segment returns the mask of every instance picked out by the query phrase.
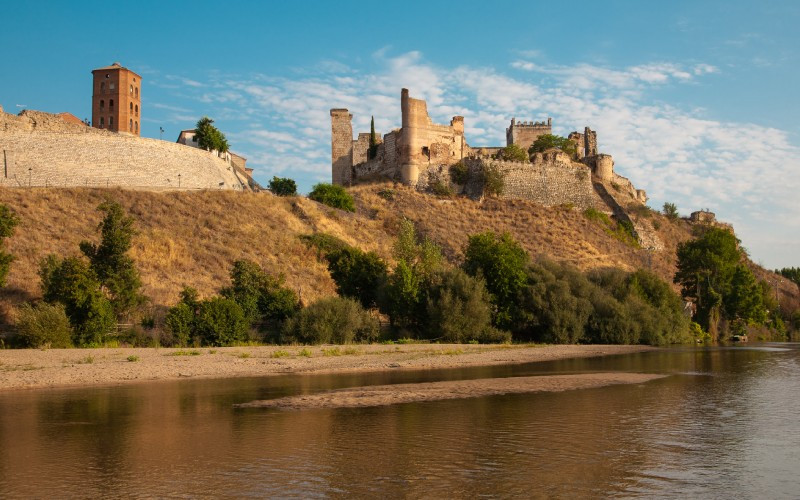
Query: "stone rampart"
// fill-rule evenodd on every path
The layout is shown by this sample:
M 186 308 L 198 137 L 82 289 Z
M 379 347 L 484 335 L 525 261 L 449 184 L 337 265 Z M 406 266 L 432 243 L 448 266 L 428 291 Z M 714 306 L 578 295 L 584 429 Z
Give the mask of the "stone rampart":
M 210 152 L 169 142 L 116 133 L 67 122 L 55 115 L 39 112 L 25 111 L 18 116 L 0 113 L 0 186 L 9 187 L 43 186 L 58 187 L 91 186 L 142 189 L 245 189 L 246 181 L 238 176 L 231 165 Z
M 597 202 L 592 184 L 590 168 L 582 164 L 557 161 L 554 156 L 554 161 L 528 162 L 519 162 L 501 161 L 489 158 L 471 158 L 463 160 L 470 172 L 470 179 L 478 179 L 484 167 L 488 165 L 498 168 L 504 177 L 504 189 L 502 198 L 531 200 L 549 206 L 571 203 L 580 208 L 593 207 Z M 483 186 L 475 182 L 468 182 L 464 192 L 471 197 L 478 198 L 483 195 Z

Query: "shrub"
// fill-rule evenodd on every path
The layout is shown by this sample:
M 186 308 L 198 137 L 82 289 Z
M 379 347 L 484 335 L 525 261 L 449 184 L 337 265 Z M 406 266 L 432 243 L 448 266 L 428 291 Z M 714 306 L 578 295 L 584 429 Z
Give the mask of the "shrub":
M 430 184 L 431 192 L 436 195 L 442 197 L 453 197 L 454 193 L 451 187 L 446 183 L 440 180 L 437 180 Z
M 395 190 L 391 189 L 386 188 L 388 189 L 383 189 L 379 191 L 378 191 L 377 195 L 387 201 L 393 201 L 395 197 Z
M 312 190 L 308 197 L 313 200 L 331 207 L 351 212 L 355 212 L 355 205 L 352 196 L 347 192 L 343 186 L 336 185 L 325 183 L 319 183 L 314 185 Z
M 12 236 L 14 232 L 14 228 L 19 224 L 19 219 L 5 204 L 0 204 L 0 287 L 4 286 L 11 264 L 15 260 L 13 256 L 3 251 L 3 240 L 8 237 Z
M 463 185 L 467 183 L 469 178 L 469 170 L 467 166 L 461 161 L 460 161 L 450 167 L 449 170 L 450 177 L 453 182 L 460 185 Z
M 375 252 L 365 252 L 353 247 L 346 247 L 326 255 L 330 273 L 337 286 L 337 291 L 340 295 L 356 299 L 365 307 L 370 308 L 377 305 L 380 293 L 386 281 L 387 271 L 387 265 Z
M 241 308 L 248 325 L 264 322 L 280 322 L 292 315 L 299 309 L 299 301 L 294 291 L 283 286 L 283 277 L 270 275 L 254 262 L 247 260 L 236 260 L 231 271 L 232 286 L 222 289 L 221 296 L 234 300 Z
M 515 144 L 511 144 L 498 151 L 496 157 L 501 160 L 506 161 L 529 162 L 529 156 L 527 152 Z
M 450 269 L 436 274 L 433 278 L 427 294 L 427 311 L 425 324 L 429 338 L 455 343 L 462 343 L 471 340 L 481 340 L 491 328 L 491 308 L 489 294 L 482 279 L 474 278 L 459 269 Z M 492 338 L 494 333 L 487 335 Z
M 63 260 L 51 255 L 42 262 L 39 273 L 42 280 L 43 298 L 49 304 L 61 303 L 73 329 L 73 343 L 81 345 L 94 344 L 101 344 L 104 336 L 115 327 L 114 313 L 111 304 L 102 292 L 96 276 L 86 263 L 77 258 L 71 257 Z
M 26 303 L 19 307 L 16 327 L 18 340 L 23 347 L 37 348 L 41 347 L 62 348 L 72 347 L 71 337 L 72 333 L 68 319 L 63 304 L 53 304 L 41 303 L 34 306 Z
M 188 346 L 195 332 L 195 310 L 184 302 L 180 302 L 168 310 L 165 319 L 165 325 L 167 330 L 172 334 L 174 344 L 183 347 Z
M 483 192 L 488 196 L 501 196 L 504 190 L 505 182 L 504 175 L 496 165 L 484 165 L 482 172 L 482 176 Z
M 524 335 L 528 339 L 549 343 L 576 343 L 583 340 L 587 322 L 592 310 L 591 303 L 573 288 L 584 287 L 584 282 L 576 285 L 570 282 L 586 278 L 581 275 L 574 275 L 571 280 L 555 275 L 549 268 L 533 264 L 528 270 L 528 283 L 523 292 L 523 306 L 530 315 Z M 551 268 L 559 265 L 551 264 Z M 563 269 L 557 270 L 563 273 Z
M 231 345 L 236 342 L 242 342 L 247 340 L 247 331 L 248 325 L 243 310 L 235 301 L 222 297 L 216 297 L 201 303 L 196 322 L 197 333 L 205 344 L 219 346 Z
M 295 181 L 289 178 L 280 178 L 276 176 L 273 176 L 268 185 L 268 189 L 274 194 L 280 196 L 297 196 L 297 187 Z
M 328 343 L 343 344 L 355 342 L 368 342 L 377 340 L 379 333 L 379 322 L 355 300 L 344 297 L 330 297 L 315 302 L 301 311 L 297 315 L 286 322 L 284 332 L 286 339 L 303 343 L 314 344 L 324 344 Z
M 678 210 L 676 204 L 668 202 L 665 202 L 663 206 L 663 213 L 669 220 L 674 221 L 678 219 L 679 215 Z

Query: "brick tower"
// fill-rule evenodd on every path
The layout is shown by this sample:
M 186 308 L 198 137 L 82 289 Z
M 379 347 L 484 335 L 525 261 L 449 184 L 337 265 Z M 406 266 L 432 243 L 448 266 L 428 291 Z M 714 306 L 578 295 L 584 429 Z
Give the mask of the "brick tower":
M 115 62 L 111 65 L 93 70 L 92 123 L 93 127 L 139 136 L 141 119 L 141 76 Z

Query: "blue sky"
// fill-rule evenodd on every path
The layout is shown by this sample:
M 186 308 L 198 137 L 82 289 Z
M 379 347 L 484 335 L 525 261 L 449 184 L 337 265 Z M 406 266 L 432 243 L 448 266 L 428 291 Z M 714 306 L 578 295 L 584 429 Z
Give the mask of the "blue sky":
M 293 177 L 305 192 L 316 182 L 330 180 L 330 107 L 347 107 L 353 112 L 355 129 L 366 131 L 372 114 L 381 133 L 399 126 L 399 89 L 409 87 L 412 96 L 427 99 L 433 119 L 443 123 L 456 114 L 464 115 L 468 142 L 473 145 L 502 145 L 509 119 L 540 120 L 553 116 L 555 133 L 565 134 L 588 125 L 597 131 L 600 151 L 614 155 L 617 171 L 648 192 L 651 206 L 659 209 L 666 200 L 677 204 L 682 214 L 708 207 L 722 220 L 732 222 L 753 259 L 769 267 L 800 266 L 800 102 L 797 91 L 800 80 L 800 1 L 614 2 L 402 2 L 204 2 L 23 2 L 2 0 L 0 102 L 8 113 L 24 107 L 53 112 L 68 111 L 82 118 L 90 116 L 91 69 L 118 61 L 142 75 L 142 136 L 158 138 L 162 126 L 165 140 L 176 140 L 178 132 L 208 114 L 227 135 L 234 151 L 244 154 L 263 184 L 274 175 Z

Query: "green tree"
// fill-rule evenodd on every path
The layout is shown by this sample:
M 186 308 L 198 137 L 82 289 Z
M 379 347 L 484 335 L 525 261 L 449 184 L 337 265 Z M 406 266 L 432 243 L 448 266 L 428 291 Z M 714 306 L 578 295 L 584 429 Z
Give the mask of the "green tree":
M 789 268 L 783 268 L 779 270 L 775 269 L 775 273 L 785 277 L 792 281 L 800 287 L 800 267 L 791 267 Z
M 372 116 L 371 119 L 370 132 L 368 154 L 368 160 L 375 158 L 377 156 L 378 144 L 377 136 L 375 131 L 374 116 Z
M 427 337 L 447 342 L 461 343 L 473 340 L 482 341 L 492 329 L 491 320 L 491 306 L 488 292 L 482 279 L 470 277 L 463 270 L 457 268 L 438 271 L 432 278 L 427 293 L 426 321 Z
M 98 210 L 106 214 L 97 229 L 101 232 L 101 240 L 98 245 L 84 240 L 80 244 L 80 249 L 89 259 L 91 268 L 108 294 L 116 316 L 123 316 L 129 313 L 144 301 L 144 297 L 140 293 L 141 279 L 133 261 L 127 254 L 132 245 L 132 239 L 136 232 L 133 226 L 135 221 L 133 217 L 126 215 L 123 209 L 118 203 L 111 201 L 105 201 L 98 206 Z
M 73 343 L 81 345 L 97 345 L 102 343 L 103 336 L 111 332 L 115 325 L 115 321 L 113 307 L 101 290 L 101 285 L 94 272 L 84 261 L 74 257 L 67 258 L 62 260 L 52 254 L 41 263 L 39 274 L 42 281 L 43 297 L 46 302 L 52 304 L 59 303 L 63 305 L 73 329 Z
M 356 342 L 367 342 L 377 340 L 379 335 L 379 321 L 367 311 L 355 300 L 345 297 L 329 297 L 313 303 L 287 322 L 284 329 L 285 338 L 291 341 L 310 344 L 346 344 Z
M 400 221 L 398 234 L 394 247 L 394 256 L 397 261 L 394 271 L 389 278 L 386 290 L 386 302 L 384 309 L 389 315 L 393 326 L 404 329 L 415 335 L 421 334 L 426 321 L 426 298 L 433 274 L 442 269 L 444 260 L 439 246 L 429 239 L 419 236 L 414 225 L 410 220 L 404 218 Z
M 497 154 L 497 158 L 501 160 L 508 161 L 529 162 L 529 156 L 526 151 L 515 144 L 511 144 L 501 149 Z
M 0 287 L 5 286 L 7 276 L 14 258 L 11 254 L 7 253 L 3 250 L 3 240 L 13 235 L 15 227 L 20 223 L 19 218 L 5 204 L 0 204 Z
M 343 186 L 329 184 L 327 183 L 319 183 L 314 185 L 312 190 L 308 197 L 313 200 L 331 207 L 351 212 L 355 212 L 355 205 L 352 196 L 347 192 Z
M 297 196 L 297 187 L 295 181 L 289 178 L 280 178 L 274 175 L 267 188 L 274 194 L 280 196 Z
M 190 342 L 196 331 L 196 310 L 184 302 L 180 302 L 169 309 L 165 317 L 165 328 L 172 334 L 174 344 L 183 347 L 187 346 Z
M 214 121 L 207 117 L 202 117 L 196 124 L 194 137 L 197 141 L 199 147 L 208 151 L 217 151 L 221 153 L 225 153 L 230 149 L 225 135 L 213 125 Z
M 528 153 L 531 155 L 538 152 L 543 152 L 549 149 L 554 148 L 559 149 L 570 155 L 576 155 L 576 147 L 574 142 L 567 138 L 550 134 L 545 134 L 538 137 L 529 148 Z
M 499 237 L 494 232 L 486 232 L 470 236 L 465 252 L 464 270 L 472 277 L 480 276 L 484 279 L 495 309 L 494 324 L 499 328 L 514 331 L 524 324 L 525 314 L 521 307 L 521 293 L 527 282 L 526 268 L 529 258 L 524 249 L 507 233 Z
M 232 285 L 223 289 L 221 295 L 234 301 L 241 307 L 248 326 L 263 322 L 271 323 L 269 326 L 277 328 L 281 322 L 291 316 L 299 310 L 299 301 L 294 291 L 285 287 L 283 277 L 270 275 L 254 262 L 247 260 L 236 260 L 230 273 Z
M 235 301 L 222 297 L 214 297 L 201 303 L 196 322 L 196 332 L 206 345 L 224 346 L 247 340 L 248 324 L 242 309 Z
M 698 238 L 679 244 L 677 252 L 678 264 L 674 282 L 680 284 L 682 297 L 695 301 L 696 311 L 696 321 L 716 340 L 719 335 L 718 327 L 720 320 L 726 318 L 732 320 L 739 318 L 758 323 L 762 321 L 763 298 L 760 287 L 756 284 L 751 272 L 742 263 L 742 253 L 738 246 L 738 241 L 732 233 L 723 228 L 706 228 Z
M 679 215 L 677 207 L 674 203 L 665 202 L 663 206 L 663 214 L 670 220 L 674 221 L 678 219 Z
M 366 308 L 372 308 L 378 304 L 379 296 L 385 284 L 387 275 L 387 265 L 375 252 L 364 252 L 359 249 L 349 246 L 327 254 L 326 258 L 331 276 L 337 286 L 337 291 L 340 295 L 358 300 Z
M 593 311 L 591 303 L 587 298 L 579 296 L 572 290 L 570 281 L 558 276 L 545 266 L 533 265 L 528 268 L 528 283 L 523 292 L 522 306 L 530 315 L 524 335 L 527 339 L 548 343 L 576 343 L 583 340 L 588 319 Z M 581 275 L 582 280 L 587 279 Z

